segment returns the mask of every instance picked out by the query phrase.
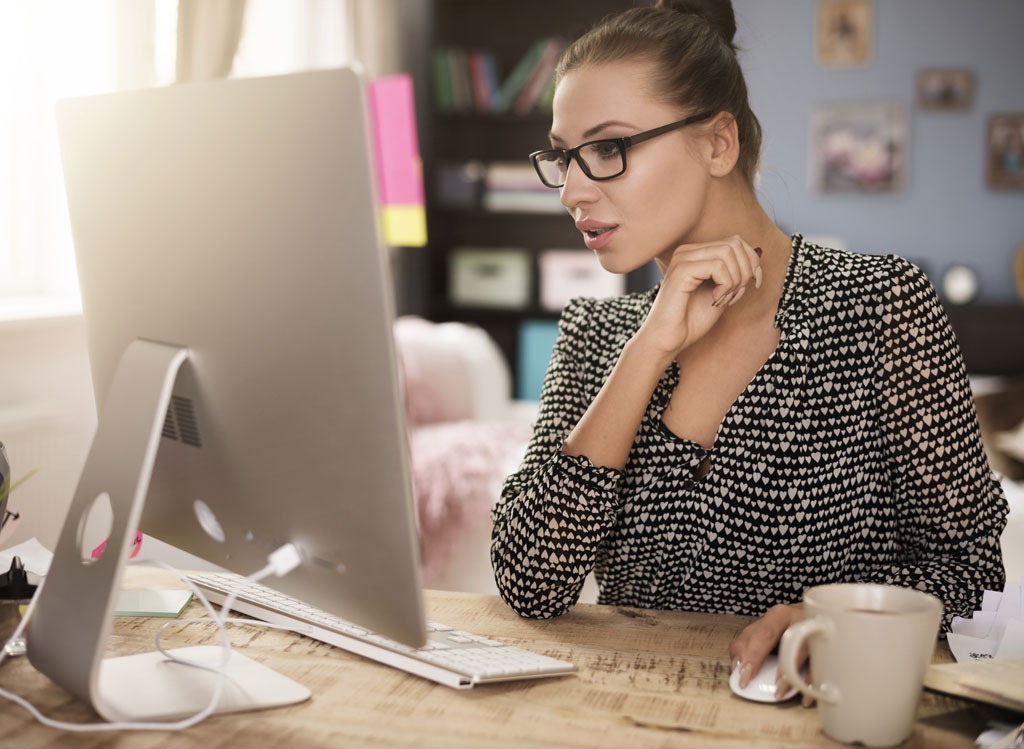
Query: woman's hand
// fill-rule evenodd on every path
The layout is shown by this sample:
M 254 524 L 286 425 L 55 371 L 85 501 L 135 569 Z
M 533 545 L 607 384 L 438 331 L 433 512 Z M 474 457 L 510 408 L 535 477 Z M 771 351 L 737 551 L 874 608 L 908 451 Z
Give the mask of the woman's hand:
M 737 235 L 715 242 L 680 245 L 675 249 L 664 272 L 664 278 L 656 300 L 638 334 L 670 359 L 705 335 L 721 317 L 727 305 L 737 302 L 751 283 L 759 288 L 761 283 L 760 248 L 753 248 Z
M 748 625 L 730 644 L 729 651 L 731 663 L 740 667 L 740 686 L 745 687 L 761 668 L 765 659 L 777 646 L 788 627 L 804 618 L 803 604 L 785 605 L 780 604 L 772 607 L 760 618 Z M 806 651 L 798 654 L 798 664 L 807 660 Z M 778 692 L 786 691 L 788 684 L 780 683 Z M 810 705 L 809 698 L 804 697 L 804 705 Z

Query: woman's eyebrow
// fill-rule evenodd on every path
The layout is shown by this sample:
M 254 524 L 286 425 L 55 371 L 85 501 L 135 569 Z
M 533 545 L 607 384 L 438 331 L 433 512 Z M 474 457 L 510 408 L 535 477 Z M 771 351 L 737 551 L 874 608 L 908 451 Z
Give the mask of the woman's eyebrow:
M 630 124 L 622 121 L 610 120 L 598 124 L 583 132 L 582 137 L 584 142 L 599 134 L 607 128 L 615 126 L 634 127 Z M 552 144 L 560 147 L 564 145 L 565 141 L 553 132 L 549 132 L 549 139 Z

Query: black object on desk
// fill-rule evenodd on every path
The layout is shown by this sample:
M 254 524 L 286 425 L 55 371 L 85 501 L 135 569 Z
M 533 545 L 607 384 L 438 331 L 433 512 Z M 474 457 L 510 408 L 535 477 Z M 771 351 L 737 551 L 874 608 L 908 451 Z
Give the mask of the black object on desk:
M 14 556 L 10 568 L 6 573 L 0 574 L 0 600 L 30 600 L 37 589 L 37 585 L 28 583 L 27 573 L 20 557 Z

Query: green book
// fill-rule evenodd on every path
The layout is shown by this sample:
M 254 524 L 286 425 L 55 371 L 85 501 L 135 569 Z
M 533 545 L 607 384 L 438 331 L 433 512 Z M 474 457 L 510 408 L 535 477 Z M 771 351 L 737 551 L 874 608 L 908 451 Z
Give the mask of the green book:
M 515 65 L 501 86 L 496 99 L 495 111 L 502 112 L 509 110 L 523 88 L 531 78 L 548 45 L 549 39 L 545 37 L 534 42 Z
M 435 103 L 438 111 L 448 113 L 454 110 L 452 90 L 452 83 L 450 74 L 447 49 L 440 47 L 434 50 L 431 56 L 431 62 L 433 75 Z

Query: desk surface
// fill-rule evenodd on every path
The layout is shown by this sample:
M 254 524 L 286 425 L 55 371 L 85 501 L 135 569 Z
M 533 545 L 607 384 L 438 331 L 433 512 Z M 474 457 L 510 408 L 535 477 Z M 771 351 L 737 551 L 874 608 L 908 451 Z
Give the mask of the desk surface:
M 446 747 L 522 746 L 635 747 L 789 747 L 840 746 L 822 736 L 816 710 L 801 708 L 796 700 L 782 706 L 750 703 L 733 696 L 728 687 L 728 643 L 750 619 L 742 617 L 644 610 L 581 604 L 560 619 L 545 621 L 522 620 L 495 597 L 430 590 L 425 597 L 431 619 L 575 662 L 579 674 L 567 677 L 454 691 L 298 635 L 257 627 L 233 626 L 233 642 L 241 651 L 310 687 L 313 699 L 299 705 L 253 713 L 216 716 L 185 732 L 67 734 L 38 725 L 24 710 L 6 703 L 0 709 L 0 746 L 63 747 L 263 747 L 441 746 Z M 1000 715 L 992 709 L 925 691 L 914 734 L 902 747 L 972 747 L 988 718 Z M 37 672 L 24 657 L 0 665 L 0 686 L 20 694 L 51 717 L 82 722 L 95 719 L 90 710 Z M 167 619 L 117 618 L 109 646 L 114 654 L 153 651 L 153 635 Z M 192 624 L 170 629 L 169 647 L 209 642 L 212 626 Z M 131 568 L 127 587 L 171 587 L 161 571 Z M 936 649 L 936 661 L 951 661 L 944 642 Z M 187 613 L 199 615 L 199 605 L 192 603 Z

